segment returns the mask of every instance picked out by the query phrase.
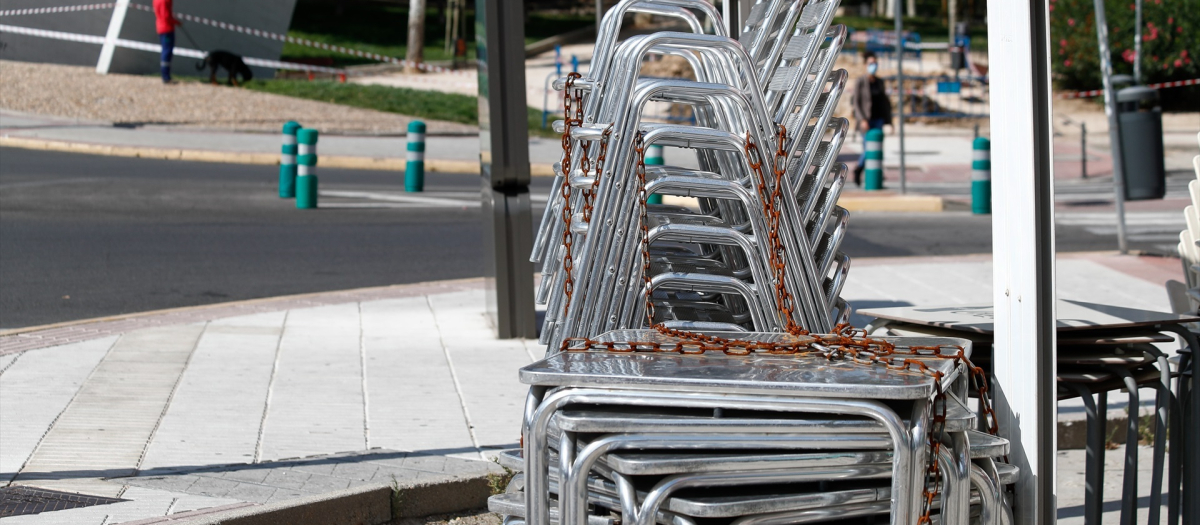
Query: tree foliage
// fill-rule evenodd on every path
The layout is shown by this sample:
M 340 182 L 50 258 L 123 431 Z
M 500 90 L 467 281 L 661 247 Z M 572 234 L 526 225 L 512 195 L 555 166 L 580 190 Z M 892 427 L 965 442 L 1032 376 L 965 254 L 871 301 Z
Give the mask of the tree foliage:
M 1200 28 L 1200 3 L 1195 0 L 1143 0 L 1142 56 L 1142 82 L 1149 83 L 1200 77 Z M 1080 90 L 1097 89 L 1101 86 L 1099 48 L 1095 23 L 1094 0 L 1050 0 L 1051 52 L 1052 71 L 1058 86 L 1063 89 Z M 1132 0 L 1105 0 L 1105 14 L 1107 19 L 1114 74 L 1132 74 L 1134 61 L 1135 5 Z

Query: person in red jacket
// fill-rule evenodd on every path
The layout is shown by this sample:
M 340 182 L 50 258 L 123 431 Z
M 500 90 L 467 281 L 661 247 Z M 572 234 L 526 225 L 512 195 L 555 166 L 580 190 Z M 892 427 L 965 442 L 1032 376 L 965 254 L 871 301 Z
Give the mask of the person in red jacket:
M 156 29 L 159 36 L 162 50 L 160 64 L 163 83 L 171 83 L 170 68 L 175 40 L 175 27 L 182 24 L 173 14 L 172 0 L 153 0 L 153 5 L 156 21 Z

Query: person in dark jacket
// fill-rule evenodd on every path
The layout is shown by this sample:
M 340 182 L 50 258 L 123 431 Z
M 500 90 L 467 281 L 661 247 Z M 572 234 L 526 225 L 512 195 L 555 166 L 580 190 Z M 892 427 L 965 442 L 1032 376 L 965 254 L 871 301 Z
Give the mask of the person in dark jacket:
M 162 50 L 160 64 L 162 79 L 164 83 L 171 83 L 170 69 L 175 41 L 175 27 L 182 24 L 173 14 L 173 0 L 153 0 L 153 6 L 156 22 L 156 30 L 159 36 Z
M 876 76 L 878 65 L 876 55 L 870 51 L 865 51 L 862 56 L 867 67 L 867 75 L 858 78 L 854 86 L 851 99 L 855 121 L 858 129 L 864 136 L 864 152 L 854 170 L 854 184 L 861 186 L 862 175 L 865 167 L 865 137 L 868 130 L 875 129 L 882 129 L 885 124 L 891 124 L 892 118 L 892 107 L 887 93 L 884 81 Z

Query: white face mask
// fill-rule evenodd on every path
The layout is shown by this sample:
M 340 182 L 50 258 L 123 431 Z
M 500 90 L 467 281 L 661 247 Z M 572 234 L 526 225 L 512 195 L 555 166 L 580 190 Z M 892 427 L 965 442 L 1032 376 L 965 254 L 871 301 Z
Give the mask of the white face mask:
M 872 63 L 867 65 L 867 73 L 871 75 L 875 75 L 878 69 L 878 64 L 876 63 Z

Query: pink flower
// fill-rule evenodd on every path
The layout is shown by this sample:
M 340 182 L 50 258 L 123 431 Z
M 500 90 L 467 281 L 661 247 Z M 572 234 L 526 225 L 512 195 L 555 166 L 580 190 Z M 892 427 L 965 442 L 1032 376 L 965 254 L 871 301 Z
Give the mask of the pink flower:
M 1070 67 L 1072 63 L 1073 62 L 1069 59 L 1066 59 L 1063 64 L 1064 64 L 1064 67 Z
M 1068 25 L 1072 27 L 1074 27 L 1076 23 L 1074 19 L 1073 18 L 1069 18 L 1068 21 Z
M 1168 17 L 1168 21 L 1167 19 L 1168 25 L 1172 25 L 1174 23 L 1173 21 L 1173 17 Z
M 1053 12 L 1054 8 L 1053 2 L 1049 5 L 1048 10 L 1049 12 Z
M 1183 33 L 1183 27 L 1181 26 L 1177 26 L 1177 33 Z
M 1180 55 L 1181 57 L 1186 59 L 1188 56 L 1188 51 L 1185 49 L 1181 51 Z
M 1065 49 L 1060 49 L 1058 53 L 1060 55 L 1064 55 L 1065 53 Z
M 1136 53 L 1131 49 L 1126 49 L 1122 54 L 1122 58 L 1128 63 L 1133 63 L 1136 58 Z
M 1180 59 L 1176 59 L 1174 62 L 1174 66 L 1177 68 L 1181 68 L 1183 64 L 1182 60 Z
M 1131 11 L 1135 11 L 1136 9 L 1136 5 L 1134 4 L 1130 4 L 1129 7 Z
M 1060 47 L 1064 47 L 1064 49 L 1067 45 L 1067 40 L 1065 39 L 1061 39 L 1059 43 L 1060 45 Z

